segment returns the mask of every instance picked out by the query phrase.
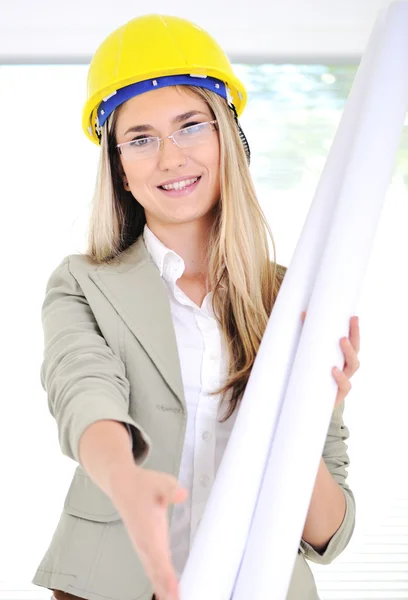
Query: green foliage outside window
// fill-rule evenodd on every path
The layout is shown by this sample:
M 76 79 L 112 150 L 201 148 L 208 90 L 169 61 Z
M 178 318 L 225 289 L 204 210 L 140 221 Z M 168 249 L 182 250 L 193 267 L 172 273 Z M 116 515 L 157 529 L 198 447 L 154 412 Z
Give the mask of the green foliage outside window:
M 357 66 L 295 65 L 241 65 L 234 65 L 238 75 L 247 86 L 249 97 L 248 110 L 244 112 L 242 121 L 248 123 L 251 134 L 249 141 L 257 167 L 254 174 L 257 181 L 262 184 L 267 184 L 274 189 L 286 190 L 298 186 L 307 172 L 318 177 L 322 169 L 337 128 L 357 70 Z M 408 188 L 408 128 L 404 127 L 396 169 Z M 251 138 L 257 139 L 256 144 L 251 142 Z

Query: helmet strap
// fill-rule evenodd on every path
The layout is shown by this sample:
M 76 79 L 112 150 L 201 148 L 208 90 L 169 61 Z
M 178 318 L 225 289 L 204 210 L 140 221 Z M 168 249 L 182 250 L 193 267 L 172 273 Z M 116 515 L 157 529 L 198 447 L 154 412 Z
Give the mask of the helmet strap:
M 235 107 L 233 103 L 228 103 L 229 108 L 233 111 L 235 121 L 237 126 L 240 139 L 244 149 L 247 160 L 249 166 L 250 164 L 250 154 L 251 156 L 249 144 L 245 135 L 239 123 L 237 112 Z

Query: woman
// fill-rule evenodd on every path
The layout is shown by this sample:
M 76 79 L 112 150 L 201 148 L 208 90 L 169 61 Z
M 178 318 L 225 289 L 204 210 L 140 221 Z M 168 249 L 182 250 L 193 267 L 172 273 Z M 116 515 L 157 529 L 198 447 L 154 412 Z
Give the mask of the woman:
M 202 514 L 284 272 L 269 258 L 267 233 L 272 238 L 256 197 L 248 167 L 249 147 L 237 120 L 246 103 L 246 93 L 222 50 L 206 32 L 184 19 L 154 15 L 135 19 L 112 33 L 97 50 L 90 66 L 83 126 L 88 137 L 102 147 L 87 254 L 66 257 L 50 277 L 43 309 L 45 348 L 42 378 L 58 428 L 62 451 L 79 463 L 68 493 L 60 522 L 33 582 L 53 590 L 56 600 L 109 598 L 121 600 L 179 599 L 178 582 Z M 343 373 L 333 371 L 339 390 L 288 595 L 289 600 L 318 598 L 306 558 L 326 564 L 346 547 L 354 526 L 354 499 L 345 481 L 348 462 L 345 443 L 348 433 L 342 422 L 343 401 L 350 388 L 350 377 L 358 367 L 359 336 L 357 318 L 350 322 L 350 339 L 341 339 L 346 364 Z

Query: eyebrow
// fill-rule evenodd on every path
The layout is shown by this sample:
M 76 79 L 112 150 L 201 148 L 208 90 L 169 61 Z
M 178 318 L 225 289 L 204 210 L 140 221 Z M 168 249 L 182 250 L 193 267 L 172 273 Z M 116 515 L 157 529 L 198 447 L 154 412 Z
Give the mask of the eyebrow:
M 180 123 L 196 115 L 205 115 L 208 119 L 208 114 L 196 110 L 194 110 L 178 115 L 171 120 L 171 124 Z M 131 132 L 137 132 L 150 131 L 154 129 L 154 127 L 148 124 L 143 124 L 141 125 L 133 126 L 126 130 L 125 135 Z

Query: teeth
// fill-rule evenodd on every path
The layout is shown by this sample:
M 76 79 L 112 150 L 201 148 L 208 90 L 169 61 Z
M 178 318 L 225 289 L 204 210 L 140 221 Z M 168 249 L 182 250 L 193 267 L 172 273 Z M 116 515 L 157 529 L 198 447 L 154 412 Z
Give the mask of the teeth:
M 167 190 L 179 190 L 184 188 L 194 183 L 198 180 L 198 177 L 195 178 L 176 182 L 172 184 L 160 186 L 164 189 Z

